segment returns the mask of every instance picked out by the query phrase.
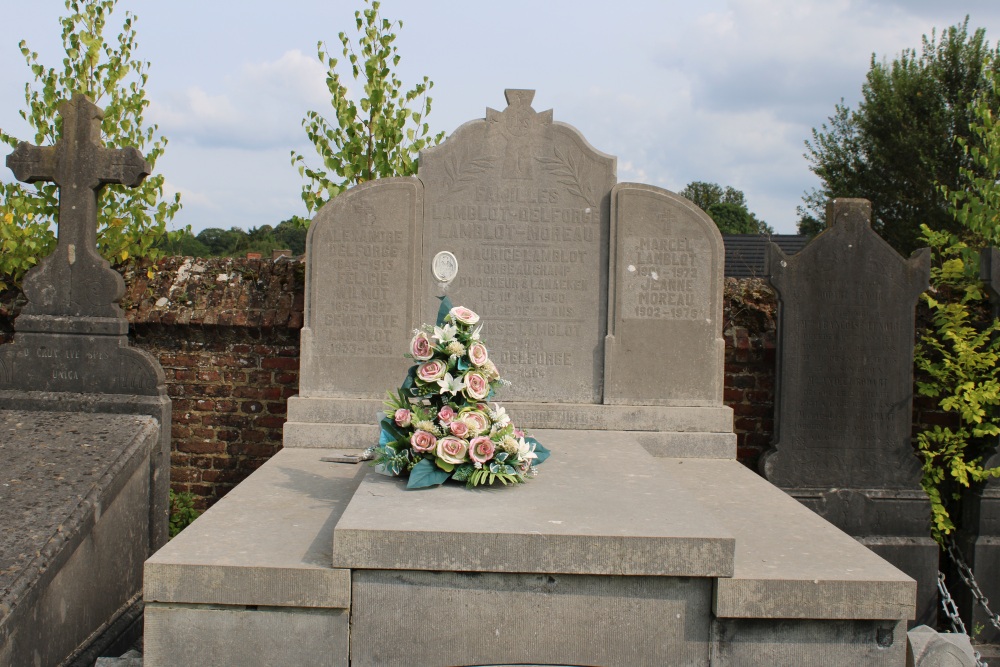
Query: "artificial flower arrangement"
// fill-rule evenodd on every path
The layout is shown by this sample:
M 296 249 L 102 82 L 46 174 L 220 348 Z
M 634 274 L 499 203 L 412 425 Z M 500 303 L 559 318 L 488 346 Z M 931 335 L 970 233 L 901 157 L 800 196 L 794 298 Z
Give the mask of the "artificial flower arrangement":
M 539 442 L 514 425 L 502 406 L 488 403 L 497 387 L 510 384 L 501 378 L 480 335 L 479 316 L 468 308 L 452 306 L 448 298 L 443 296 L 435 327 L 426 325 L 415 331 L 407 356 L 416 360 L 403 384 L 395 394 L 388 392 L 385 415 L 381 422 L 380 442 L 374 449 L 374 464 L 385 474 L 408 477 L 407 489 L 440 485 L 449 479 L 471 487 L 496 484 L 520 484 L 536 474 L 536 467 L 550 454 Z

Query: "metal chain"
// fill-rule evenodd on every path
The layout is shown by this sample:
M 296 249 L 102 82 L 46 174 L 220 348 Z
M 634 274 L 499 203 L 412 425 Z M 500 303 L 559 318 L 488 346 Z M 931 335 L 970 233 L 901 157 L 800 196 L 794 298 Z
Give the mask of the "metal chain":
M 940 600 L 942 608 L 950 623 L 952 632 L 964 634 L 968 634 L 964 624 L 960 616 L 957 606 L 945 584 L 945 575 L 939 571 L 937 577 L 937 585 L 940 596 Z
M 959 576 L 970 590 L 977 601 L 983 608 L 991 624 L 1000 631 L 1000 615 L 992 611 L 989 605 L 989 600 L 982 591 L 977 582 L 970 567 L 965 562 L 960 551 L 952 540 L 946 540 L 946 549 L 949 556 L 955 565 Z
M 957 606 L 945 584 L 945 575 L 939 571 L 937 577 L 937 585 L 940 596 L 940 600 L 942 608 L 950 623 L 952 632 L 964 634 L 968 634 L 958 611 Z M 987 663 L 982 660 L 981 654 L 977 651 L 973 651 L 977 667 L 989 667 Z

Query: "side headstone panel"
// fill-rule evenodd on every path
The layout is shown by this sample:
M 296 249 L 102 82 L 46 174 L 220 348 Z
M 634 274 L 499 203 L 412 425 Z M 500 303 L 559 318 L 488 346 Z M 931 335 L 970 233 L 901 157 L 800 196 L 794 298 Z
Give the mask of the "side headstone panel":
M 488 108 L 486 119 L 465 123 L 444 144 L 422 152 L 419 174 L 426 191 L 423 272 L 426 282 L 422 300 L 424 321 L 434 321 L 438 295 L 444 290 L 455 304 L 470 307 L 484 317 L 483 335 L 495 352 L 495 362 L 514 386 L 499 393 L 497 399 L 559 403 L 598 403 L 602 401 L 603 344 L 606 328 L 608 243 L 610 192 L 616 180 L 616 159 L 593 149 L 573 127 L 552 121 L 552 111 L 537 113 L 531 106 L 534 90 L 507 90 L 508 107 L 502 113 Z M 432 267 L 441 252 L 451 252 L 457 260 L 457 271 L 447 284 L 432 279 Z M 439 259 L 437 265 L 446 269 L 449 263 Z
M 721 301 L 724 252 L 721 235 L 713 221 L 691 202 L 670 192 L 652 186 L 628 183 L 617 185 L 612 193 L 612 281 L 606 354 L 605 404 L 704 406 L 721 405 L 724 350 Z
M 417 179 L 399 178 L 367 183 L 344 192 L 322 208 L 311 225 L 307 242 L 307 277 L 304 327 L 301 334 L 300 395 L 304 397 L 381 398 L 389 388 L 398 386 L 412 362 L 403 356 L 417 321 L 418 296 L 422 291 L 418 268 L 421 246 L 422 185 Z

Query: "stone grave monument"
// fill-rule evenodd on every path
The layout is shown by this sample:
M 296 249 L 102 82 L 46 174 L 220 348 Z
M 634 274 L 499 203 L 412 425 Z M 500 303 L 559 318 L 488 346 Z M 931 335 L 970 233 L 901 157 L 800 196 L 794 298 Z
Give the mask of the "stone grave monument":
M 966 491 L 962 500 L 962 515 L 959 529 L 955 535 L 955 542 L 964 557 L 984 595 L 988 598 L 991 610 L 995 612 L 1000 605 L 1000 480 L 992 479 L 986 483 Z M 1000 631 L 994 626 L 984 608 L 977 602 L 968 588 L 956 578 L 949 577 L 949 590 L 955 598 L 963 617 L 970 627 L 982 627 L 982 631 L 976 638 L 978 642 L 1000 644 Z M 980 279 L 985 282 L 993 304 L 993 317 L 1000 317 L 1000 249 L 992 247 L 982 250 L 980 258 Z M 985 468 L 1000 466 L 1000 451 L 996 451 L 984 463 Z
M 936 613 L 937 546 L 930 536 L 930 504 L 920 485 L 921 466 L 911 444 L 913 371 L 914 312 L 918 297 L 928 286 L 930 254 L 925 248 L 906 261 L 870 228 L 870 204 L 867 200 L 839 199 L 828 205 L 827 229 L 796 255 L 788 257 L 773 243 L 768 254 L 768 278 L 779 295 L 779 349 L 775 443 L 760 461 L 763 474 L 772 482 L 918 580 L 918 621 L 933 624 Z
M 0 664 L 59 664 L 111 640 L 141 613 L 141 569 L 143 560 L 167 541 L 168 515 L 170 406 L 161 367 L 148 353 L 128 347 L 128 324 L 117 303 L 124 292 L 123 280 L 96 251 L 98 192 L 108 182 L 137 186 L 150 169 L 136 149 L 105 149 L 100 137 L 102 110 L 80 94 L 61 106 L 62 136 L 55 146 L 41 147 L 21 143 L 6 160 L 16 177 L 24 182 L 53 181 L 60 187 L 58 246 L 23 278 L 23 292 L 28 301 L 16 320 L 14 341 L 0 347 L 0 452 L 4 479 L 0 491 L 4 532 L 0 546 Z
M 722 404 L 722 243 L 715 224 L 691 202 L 657 187 L 616 182 L 615 158 L 594 150 L 575 129 L 531 108 L 533 91 L 508 90 L 507 107 L 461 126 L 443 145 L 422 152 L 418 177 L 378 180 L 345 191 L 321 210 L 309 228 L 300 395 L 290 401 L 285 448 L 145 563 L 145 661 L 151 667 L 176 664 L 455 665 L 516 664 L 658 665 L 837 664 L 904 665 L 906 620 L 913 617 L 916 582 L 736 461 L 731 410 Z M 404 357 L 415 326 L 434 321 L 441 293 L 481 314 L 492 359 L 514 383 L 495 398 L 553 452 L 536 479 L 512 488 L 470 490 L 454 485 L 416 491 L 351 460 L 377 441 L 381 397 L 400 384 L 411 362 Z

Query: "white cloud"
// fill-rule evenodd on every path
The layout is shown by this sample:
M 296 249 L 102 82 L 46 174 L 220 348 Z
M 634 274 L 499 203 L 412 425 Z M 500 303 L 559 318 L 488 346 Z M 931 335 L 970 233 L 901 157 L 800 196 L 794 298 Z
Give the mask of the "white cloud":
M 217 92 L 210 93 L 197 86 L 163 96 L 161 101 L 151 104 L 150 114 L 163 133 L 180 142 L 189 142 L 208 147 L 235 147 L 253 149 L 299 145 L 306 139 L 300 122 L 309 108 L 322 111 L 329 98 L 325 83 L 325 69 L 315 57 L 308 57 L 298 50 L 290 50 L 273 62 L 245 64 L 237 75 L 227 76 L 218 84 Z

